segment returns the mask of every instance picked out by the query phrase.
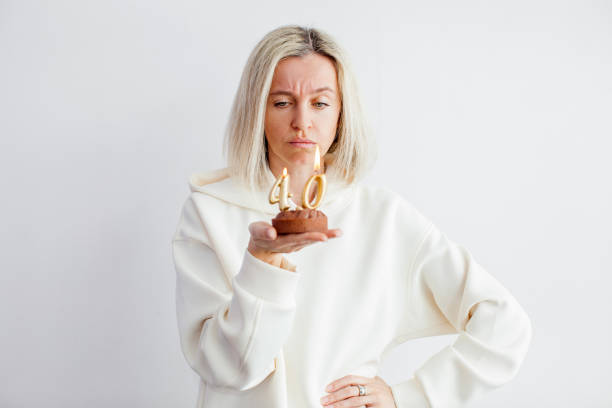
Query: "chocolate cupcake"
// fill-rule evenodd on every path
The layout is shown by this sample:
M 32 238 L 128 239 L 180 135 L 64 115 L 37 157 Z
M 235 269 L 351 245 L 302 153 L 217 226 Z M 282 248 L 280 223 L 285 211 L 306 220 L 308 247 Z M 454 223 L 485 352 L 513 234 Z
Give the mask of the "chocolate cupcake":
M 279 212 L 276 217 L 272 219 L 272 223 L 278 234 L 285 234 L 309 232 L 315 231 L 318 232 L 327 232 L 328 228 L 327 216 L 321 211 L 314 209 L 300 209 L 296 210 L 289 210 Z

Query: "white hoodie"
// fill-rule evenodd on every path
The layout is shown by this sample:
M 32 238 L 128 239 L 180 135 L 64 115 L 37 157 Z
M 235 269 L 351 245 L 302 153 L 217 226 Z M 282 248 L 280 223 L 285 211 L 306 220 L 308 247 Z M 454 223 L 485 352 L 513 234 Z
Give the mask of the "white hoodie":
M 391 386 L 397 408 L 458 407 L 511 380 L 516 374 L 526 354 L 532 334 L 530 319 L 511 294 L 476 262 L 469 251 L 453 242 L 405 199 L 388 189 L 358 184 L 346 188 L 328 179 L 328 190 L 319 209 L 327 214 L 330 228 L 342 228 L 343 236 L 287 254 L 280 268 L 256 259 L 246 250 L 249 239 L 248 224 L 262 220 L 270 222 L 279 208 L 268 203 L 268 191 L 249 192 L 240 188 L 224 169 L 204 174 L 194 174 L 189 181 L 192 192 L 185 202 L 172 243 L 177 276 L 176 285 L 177 318 L 182 350 L 188 363 L 201 379 L 196 407 L 228 408 L 239 407 L 292 408 L 320 407 L 327 383 L 350 374 L 368 377 L 378 376 L 379 362 L 388 350 L 410 339 L 459 332 L 458 339 L 430 358 L 409 380 Z M 275 179 L 268 170 L 270 188 Z

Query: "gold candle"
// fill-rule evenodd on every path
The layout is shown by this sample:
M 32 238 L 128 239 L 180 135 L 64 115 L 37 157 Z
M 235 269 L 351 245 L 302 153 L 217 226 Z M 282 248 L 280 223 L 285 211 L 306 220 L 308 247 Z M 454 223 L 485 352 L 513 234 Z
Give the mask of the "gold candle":
M 325 193 L 326 187 L 326 179 L 325 174 L 315 174 L 309 178 L 304 188 L 302 195 L 302 208 L 315 209 L 319 206 L 322 199 Z M 316 172 L 320 171 L 321 164 L 319 147 L 317 144 L 315 152 L 314 169 Z M 310 194 L 310 190 L 312 183 L 316 180 L 317 182 L 317 191 L 314 203 L 311 204 L 309 198 Z
M 282 173 L 276 181 L 271 190 L 269 196 L 269 203 L 272 204 L 279 203 L 280 211 L 285 211 L 289 209 L 288 198 L 293 196 L 291 193 L 288 193 L 289 183 L 289 176 L 287 173 L 287 168 L 284 168 Z M 275 194 L 277 187 L 279 188 L 279 194 Z

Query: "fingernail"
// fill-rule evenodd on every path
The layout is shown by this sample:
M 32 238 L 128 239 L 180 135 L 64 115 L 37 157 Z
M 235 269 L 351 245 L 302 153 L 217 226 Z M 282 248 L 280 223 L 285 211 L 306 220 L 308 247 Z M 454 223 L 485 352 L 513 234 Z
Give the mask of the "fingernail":
M 272 230 L 267 230 L 266 236 L 270 239 L 273 239 L 274 238 L 274 234 Z

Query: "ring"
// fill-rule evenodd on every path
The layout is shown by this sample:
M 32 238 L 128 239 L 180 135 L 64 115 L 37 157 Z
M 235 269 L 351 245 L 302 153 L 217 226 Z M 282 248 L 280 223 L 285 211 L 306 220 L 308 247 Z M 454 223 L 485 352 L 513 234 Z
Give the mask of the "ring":
M 357 386 L 359 389 L 359 396 L 363 396 L 366 395 L 366 387 L 361 385 L 357 385 Z

